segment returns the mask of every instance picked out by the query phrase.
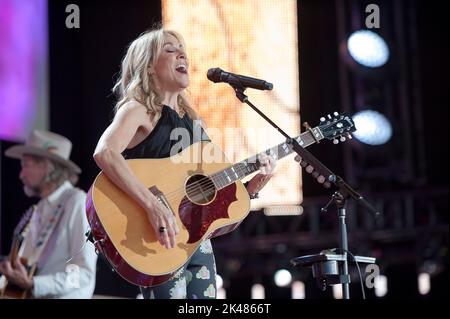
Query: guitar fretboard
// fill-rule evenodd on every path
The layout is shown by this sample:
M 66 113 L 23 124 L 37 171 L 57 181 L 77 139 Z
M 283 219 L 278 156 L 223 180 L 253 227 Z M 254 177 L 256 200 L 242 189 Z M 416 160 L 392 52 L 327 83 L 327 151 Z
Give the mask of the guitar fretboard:
M 258 154 L 235 164 L 223 170 L 211 175 L 212 180 L 216 189 L 221 189 L 259 170 Z M 320 130 L 316 127 L 309 131 L 303 133 L 294 139 L 303 147 L 306 147 L 324 138 Z M 260 154 L 264 153 L 270 156 L 274 156 L 278 159 L 283 158 L 293 152 L 290 146 L 285 142 L 266 150 Z

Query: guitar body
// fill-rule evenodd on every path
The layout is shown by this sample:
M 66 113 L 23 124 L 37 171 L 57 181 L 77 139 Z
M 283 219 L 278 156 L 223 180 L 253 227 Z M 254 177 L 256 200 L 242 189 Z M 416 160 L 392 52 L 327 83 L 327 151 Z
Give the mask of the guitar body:
M 97 250 L 103 254 L 115 271 L 132 284 L 146 287 L 159 285 L 170 279 L 173 274 L 185 264 L 204 240 L 233 231 L 249 213 L 250 203 L 248 194 L 243 184 L 239 180 L 217 191 L 208 176 L 231 166 L 218 146 L 209 142 L 200 142 L 192 145 L 176 155 L 169 158 L 157 159 L 130 159 L 127 163 L 135 175 L 174 213 L 180 232 L 176 237 L 176 246 L 168 250 L 160 244 L 148 220 L 146 213 L 135 201 L 119 188 L 103 173 L 99 174 L 88 193 L 87 202 L 87 215 Z
M 26 299 L 30 298 L 29 293 L 28 291 L 24 291 L 24 290 L 18 287 L 13 286 L 9 284 L 8 285 L 5 289 L 1 291 L 1 295 L 0 298 L 3 299 Z
M 6 278 L 2 277 L 1 279 L 3 286 L 0 290 L 0 299 L 27 299 L 31 298 L 31 291 L 29 290 L 25 290 L 8 282 Z M 29 278 L 33 277 L 36 271 L 36 265 L 34 265 L 30 267 L 27 267 Z M 26 264 L 26 260 L 22 261 L 23 262 L 25 266 Z
M 22 289 L 19 287 L 12 285 L 8 283 L 6 287 L 5 288 L 0 290 L 0 299 L 26 299 L 30 298 L 30 292 Z
M 20 246 L 25 237 L 29 230 L 30 221 L 35 209 L 34 205 L 24 213 L 14 231 L 9 257 L 8 255 L 4 259 L 8 259 L 11 264 L 19 257 L 19 252 Z M 0 299 L 24 299 L 31 298 L 31 293 L 29 290 L 25 290 L 13 284 L 11 284 L 5 276 L 0 276 Z M 27 258 L 21 257 L 19 259 L 21 263 L 25 266 L 29 278 L 32 278 L 36 272 L 37 268 L 35 264 L 28 266 L 28 262 Z M 2 257 L 0 260 L 1 262 L 3 259 Z

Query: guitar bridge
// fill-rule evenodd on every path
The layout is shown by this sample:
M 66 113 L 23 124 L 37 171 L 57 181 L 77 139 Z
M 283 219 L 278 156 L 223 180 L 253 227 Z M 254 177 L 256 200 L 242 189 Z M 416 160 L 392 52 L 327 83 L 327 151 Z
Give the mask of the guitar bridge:
M 149 188 L 150 192 L 156 197 L 158 201 L 168 208 L 172 213 L 174 216 L 175 214 L 165 196 L 156 186 L 153 186 Z

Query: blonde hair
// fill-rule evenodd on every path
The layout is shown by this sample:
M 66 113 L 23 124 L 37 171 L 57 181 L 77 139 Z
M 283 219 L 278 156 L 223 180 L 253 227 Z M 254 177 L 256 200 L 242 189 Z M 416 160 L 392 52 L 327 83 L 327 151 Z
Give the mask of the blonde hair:
M 156 62 L 162 50 L 163 45 L 164 35 L 173 35 L 185 48 L 185 43 L 183 38 L 178 32 L 161 28 L 150 30 L 143 33 L 130 44 L 126 54 L 122 61 L 120 77 L 114 86 L 112 91 L 119 97 L 114 109 L 115 114 L 120 107 L 130 101 L 134 100 L 144 105 L 147 109 L 147 114 L 154 115 L 161 112 L 163 105 L 152 77 L 148 71 L 148 67 Z M 184 91 L 178 97 L 178 101 L 179 107 L 187 113 L 193 119 L 199 119 L 199 116 L 191 106 Z

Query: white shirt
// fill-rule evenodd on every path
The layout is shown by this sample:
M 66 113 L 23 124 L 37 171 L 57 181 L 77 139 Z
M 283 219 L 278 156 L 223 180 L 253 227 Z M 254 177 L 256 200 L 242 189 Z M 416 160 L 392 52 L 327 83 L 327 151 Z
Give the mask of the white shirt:
M 35 298 L 91 298 L 95 287 L 96 262 L 97 258 L 94 247 L 90 242 L 85 245 L 86 238 L 85 234 L 89 227 L 85 213 L 86 192 L 74 187 L 70 182 L 66 181 L 47 197 L 40 200 L 32 217 L 29 230 L 21 249 L 21 256 L 29 257 L 35 249 L 36 242 L 41 228 L 47 226 L 54 211 L 60 203 L 65 202 L 60 218 L 48 240 L 37 264 L 37 271 L 34 277 L 34 287 L 32 293 Z M 62 196 L 67 191 L 71 194 Z

